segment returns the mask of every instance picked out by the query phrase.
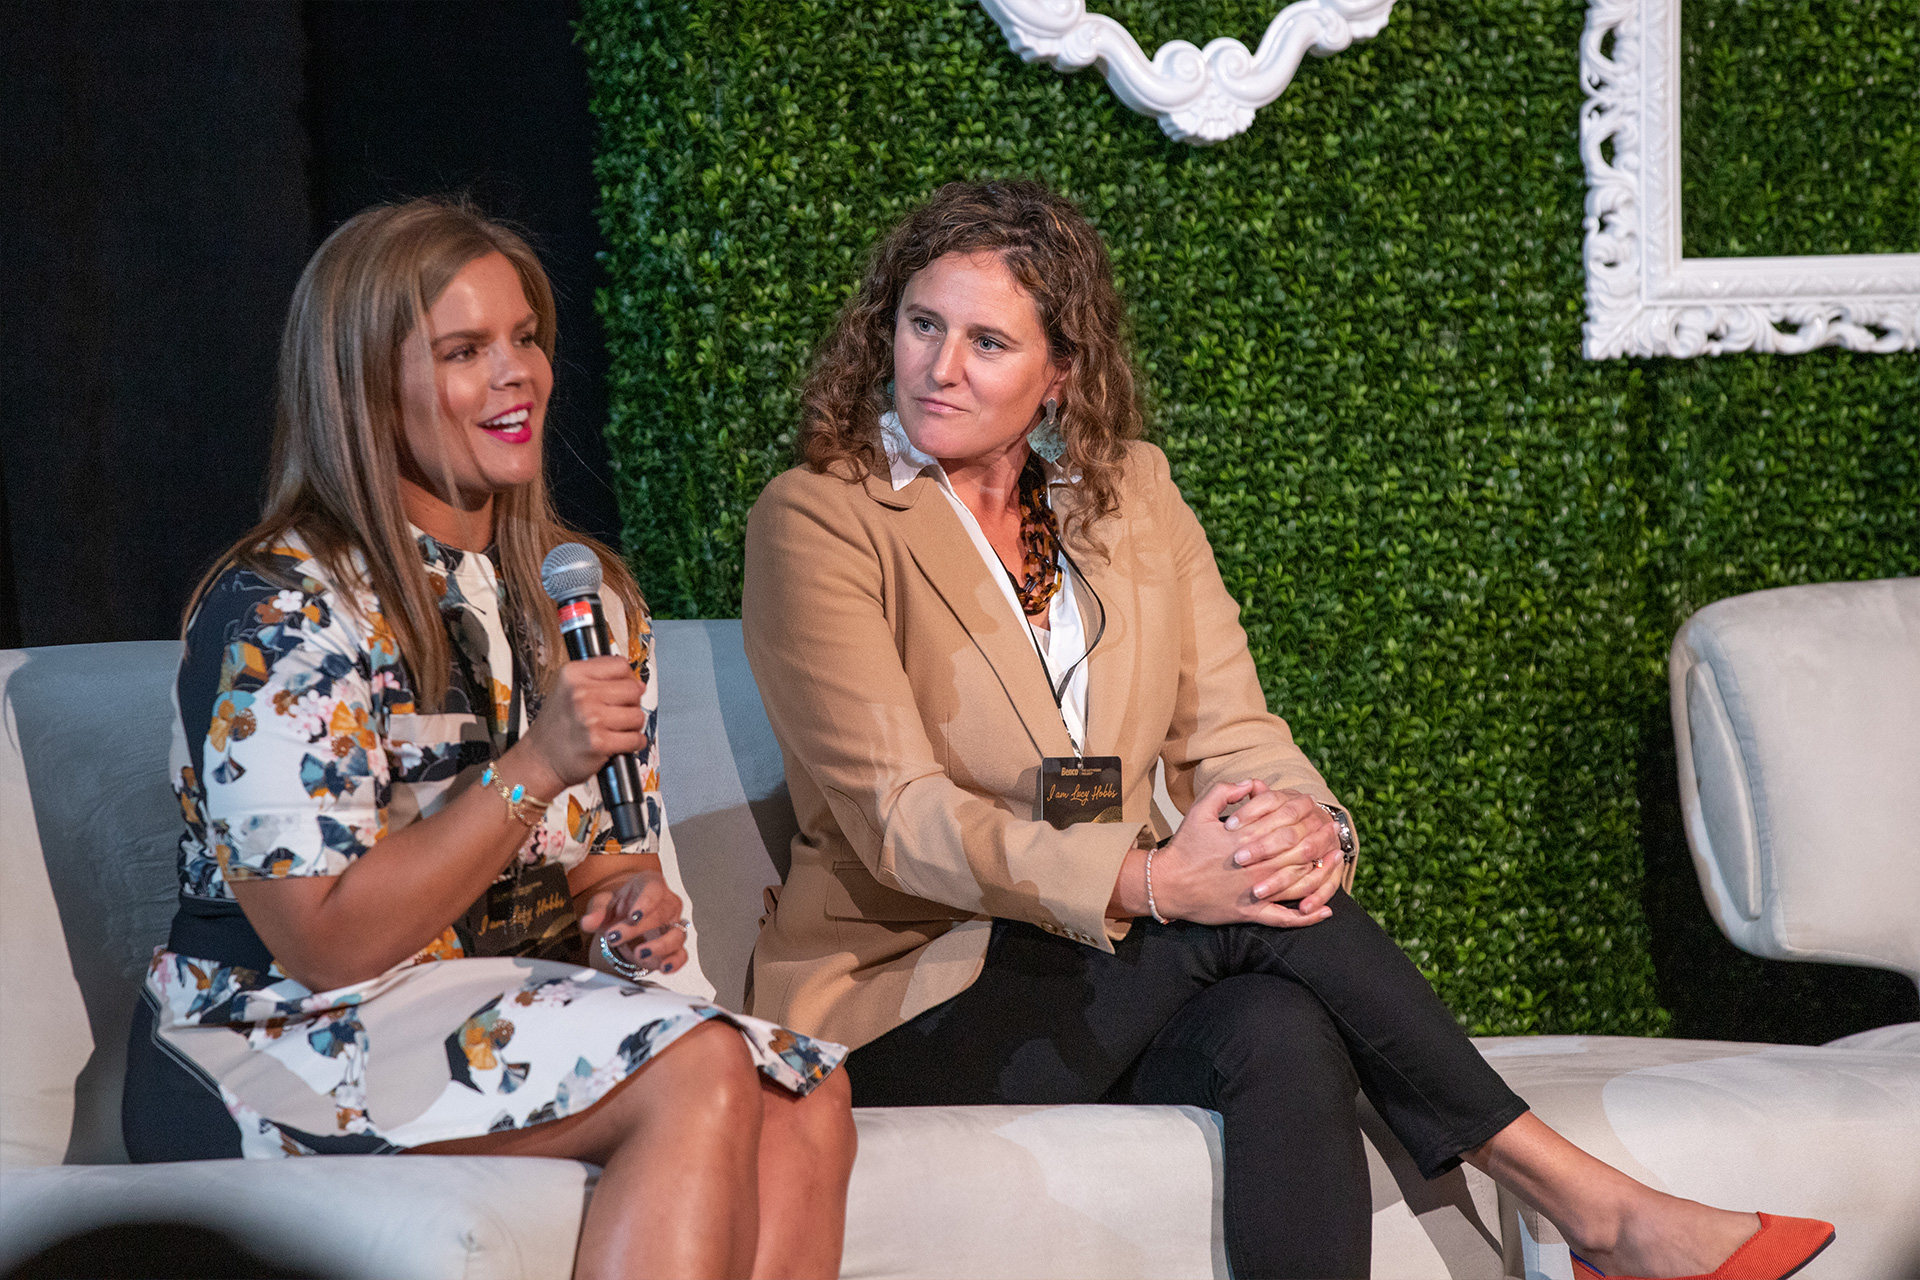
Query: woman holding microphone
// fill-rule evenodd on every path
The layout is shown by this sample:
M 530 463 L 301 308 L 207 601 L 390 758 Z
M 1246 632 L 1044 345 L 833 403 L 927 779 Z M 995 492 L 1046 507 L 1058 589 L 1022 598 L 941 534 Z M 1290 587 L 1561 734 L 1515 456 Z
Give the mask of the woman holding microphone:
M 297 285 L 282 346 L 274 468 L 265 517 L 211 571 L 188 610 L 172 771 L 186 826 L 180 844 L 181 905 L 167 946 L 152 961 L 130 1044 L 123 1127 L 135 1160 L 371 1152 L 563 1156 L 604 1166 L 581 1231 L 575 1276 L 836 1276 L 853 1142 L 842 1049 L 639 980 L 685 965 L 683 905 L 662 876 L 652 635 L 639 593 L 618 558 L 597 544 L 613 655 L 569 662 L 538 568 L 550 549 L 571 539 L 548 505 L 542 451 L 556 329 L 551 287 L 522 238 L 461 204 L 421 200 L 362 212 L 327 238 Z M 637 838 L 614 835 L 594 775 L 620 754 L 634 755 L 643 792 Z M 585 967 L 591 950 L 622 977 Z

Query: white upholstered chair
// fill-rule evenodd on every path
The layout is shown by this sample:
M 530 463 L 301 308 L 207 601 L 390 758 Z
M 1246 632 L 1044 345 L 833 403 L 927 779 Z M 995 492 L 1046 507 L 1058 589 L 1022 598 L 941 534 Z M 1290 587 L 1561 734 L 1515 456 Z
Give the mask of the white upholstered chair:
M 1761 957 L 1872 966 L 1898 971 L 1920 984 L 1920 578 L 1782 588 L 1725 599 L 1700 610 L 1679 630 L 1670 657 L 1671 701 L 1685 829 L 1707 903 L 1718 926 L 1736 946 Z M 1920 1023 L 1868 1033 L 1854 1043 L 1907 1044 L 1920 1052 Z

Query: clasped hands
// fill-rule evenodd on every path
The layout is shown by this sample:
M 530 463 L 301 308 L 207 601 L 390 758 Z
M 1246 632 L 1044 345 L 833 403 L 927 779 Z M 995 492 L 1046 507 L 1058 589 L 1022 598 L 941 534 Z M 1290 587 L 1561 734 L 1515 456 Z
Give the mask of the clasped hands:
M 1344 868 L 1337 825 L 1312 797 L 1293 789 L 1273 790 L 1260 780 L 1216 784 L 1199 797 L 1170 841 L 1154 853 L 1151 866 L 1154 903 L 1163 917 L 1207 924 L 1255 923 L 1277 927 L 1301 927 L 1326 919 L 1332 913 L 1327 903 L 1340 886 Z

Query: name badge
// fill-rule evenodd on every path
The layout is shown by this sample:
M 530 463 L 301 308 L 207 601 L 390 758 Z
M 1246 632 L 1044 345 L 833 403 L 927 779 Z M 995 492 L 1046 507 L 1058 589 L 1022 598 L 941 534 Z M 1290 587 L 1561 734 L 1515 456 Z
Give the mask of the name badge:
M 531 867 L 522 867 L 490 886 L 454 926 L 468 957 L 513 956 L 585 964 L 585 947 L 572 906 L 565 870 L 558 862 L 544 861 Z
M 1121 757 L 1043 757 L 1040 774 L 1040 803 L 1042 818 L 1059 830 L 1083 822 L 1117 823 L 1122 821 L 1121 775 Z

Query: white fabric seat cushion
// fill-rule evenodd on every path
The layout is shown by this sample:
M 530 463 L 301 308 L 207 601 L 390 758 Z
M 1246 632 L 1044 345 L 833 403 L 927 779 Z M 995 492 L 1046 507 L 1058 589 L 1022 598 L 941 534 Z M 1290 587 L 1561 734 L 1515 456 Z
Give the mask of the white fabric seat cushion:
M 843 1277 L 1044 1277 L 1072 1275 L 1190 1278 L 1227 1275 L 1215 1185 L 1221 1158 L 1219 1131 L 1206 1111 L 1161 1107 L 943 1107 L 858 1110 L 860 1156 L 853 1180 Z M 258 1163 L 240 1160 L 134 1166 L 55 1166 L 0 1174 L 0 1271 L 61 1237 L 113 1223 L 166 1220 L 209 1226 L 261 1254 L 348 1280 L 558 1280 L 569 1275 L 591 1169 L 561 1160 L 350 1155 Z
M 1213 1193 L 1223 1158 L 1219 1131 L 1210 1113 L 1195 1108 L 1098 1106 L 1006 1107 L 859 1108 L 855 1113 L 861 1147 L 852 1179 L 843 1278 L 976 1278 L 1115 1276 L 1187 1280 L 1227 1275 L 1219 1202 Z
M 1920 1054 L 1907 1051 L 1578 1036 L 1479 1040 L 1481 1051 L 1542 1119 L 1577 1145 L 1658 1189 L 1725 1207 L 1819 1218 L 1835 1223 L 1839 1238 L 1807 1274 L 1808 1278 L 1909 1276 L 1920 1259 Z
M 0 1271 L 58 1239 L 105 1225 L 146 1221 L 185 1222 L 218 1230 L 259 1255 L 342 1280 L 567 1280 L 571 1269 L 591 1168 L 564 1160 L 414 1156 L 319 1156 L 272 1162 L 233 1160 L 147 1165 L 57 1166 L 0 1173 Z

